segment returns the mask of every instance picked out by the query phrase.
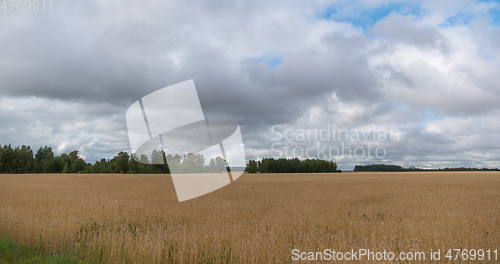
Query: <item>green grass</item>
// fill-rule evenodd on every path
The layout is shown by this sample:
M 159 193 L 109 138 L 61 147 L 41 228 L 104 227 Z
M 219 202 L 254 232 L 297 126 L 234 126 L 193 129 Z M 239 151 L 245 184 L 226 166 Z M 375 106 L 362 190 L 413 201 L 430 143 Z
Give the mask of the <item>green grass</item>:
M 0 237 L 0 264 L 88 264 L 91 262 L 86 262 L 70 256 L 64 255 L 49 255 L 41 253 L 39 250 L 35 250 L 20 246 L 13 241 L 5 237 Z

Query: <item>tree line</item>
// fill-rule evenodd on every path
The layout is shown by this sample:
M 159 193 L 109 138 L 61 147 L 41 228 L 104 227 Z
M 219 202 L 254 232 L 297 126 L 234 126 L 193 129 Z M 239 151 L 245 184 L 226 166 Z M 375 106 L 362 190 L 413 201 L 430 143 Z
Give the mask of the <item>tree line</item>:
M 67 154 L 55 155 L 51 147 L 41 147 L 35 153 L 31 147 L 26 145 L 15 147 L 8 145 L 0 146 L 0 173 L 140 173 L 170 173 L 170 169 L 165 162 L 175 167 L 176 171 L 199 172 L 219 172 L 225 170 L 225 163 L 223 159 L 219 157 L 212 159 L 207 163 L 202 155 L 198 154 L 188 154 L 183 156 L 175 155 L 167 155 L 162 151 L 153 151 L 151 157 L 144 155 L 137 157 L 126 152 L 120 152 L 110 159 L 102 159 L 93 163 L 89 163 L 79 156 L 78 151 L 73 151 Z
M 51 147 L 44 146 L 35 151 L 28 145 L 13 147 L 9 145 L 0 146 L 0 173 L 139 173 L 159 173 L 166 174 L 171 172 L 167 162 L 175 172 L 220 172 L 226 170 L 226 164 L 221 157 L 212 158 L 207 162 L 201 154 L 188 154 L 183 156 L 175 155 L 167 155 L 162 151 L 153 151 L 151 156 L 142 155 L 138 157 L 125 152 L 120 152 L 110 159 L 101 159 L 93 163 L 89 163 L 79 156 L 78 151 L 56 155 Z M 251 160 L 247 163 L 246 171 L 250 173 L 302 173 L 325 172 L 338 172 L 336 162 L 314 159 L 298 160 L 298 158 L 288 159 L 282 158 L 278 159 L 270 158 L 265 158 L 259 161 Z
M 25 145 L 14 147 L 10 145 L 0 146 L 0 173 L 133 173 L 140 174 L 144 173 L 153 174 L 159 173 L 166 174 L 170 173 L 170 169 L 167 163 L 172 166 L 172 171 L 179 172 L 220 172 L 226 169 L 225 161 L 220 157 L 211 159 L 207 162 L 201 154 L 188 154 L 183 156 L 175 155 L 167 155 L 162 151 L 153 151 L 150 157 L 143 155 L 137 156 L 124 152 L 120 152 L 110 159 L 101 159 L 93 163 L 89 163 L 79 156 L 78 151 L 56 155 L 52 149 L 46 146 L 39 148 L 35 153 L 30 146 Z M 301 160 L 297 158 L 288 159 L 284 158 L 265 158 L 259 161 L 253 160 L 248 161 L 245 171 L 249 173 L 307 173 L 338 172 L 336 163 L 332 161 L 313 159 Z M 376 164 L 369 165 L 356 165 L 353 171 L 386 172 L 427 171 L 500 171 L 496 168 L 469 168 L 463 167 L 453 168 L 425 169 L 413 167 L 404 167 L 396 165 Z
M 251 173 L 310 173 L 333 172 L 341 172 L 337 169 L 337 165 L 335 162 L 331 161 L 315 159 L 311 159 L 301 160 L 297 158 L 288 159 L 286 158 L 281 158 L 277 159 L 271 158 L 265 158 L 259 161 L 252 160 L 248 161 L 247 165 L 246 172 Z
M 404 171 L 404 168 L 401 166 L 395 165 L 377 164 L 374 164 L 370 165 L 356 165 L 354 169 L 354 171 L 368 171 L 375 172 L 373 171 L 390 172 L 399 172 Z
M 472 168 L 462 167 L 452 168 L 446 167 L 448 168 L 430 169 L 426 169 L 414 167 L 404 167 L 396 165 L 376 164 L 370 165 L 356 165 L 353 171 L 357 171 L 380 172 L 400 172 L 423 171 L 499 171 L 500 169 L 496 168 Z

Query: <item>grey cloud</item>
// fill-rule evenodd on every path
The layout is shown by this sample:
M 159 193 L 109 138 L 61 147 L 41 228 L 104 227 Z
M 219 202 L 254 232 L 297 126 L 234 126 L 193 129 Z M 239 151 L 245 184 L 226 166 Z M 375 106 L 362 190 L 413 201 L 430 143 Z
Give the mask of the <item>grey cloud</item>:
M 48 98 L 110 103 L 124 107 L 143 95 L 170 84 L 187 79 L 194 78 L 199 85 L 207 110 L 233 113 L 244 119 L 254 120 L 254 116 L 267 115 L 271 122 L 286 122 L 295 118 L 304 109 L 332 90 L 337 90 L 347 97 L 355 99 L 356 93 L 370 89 L 370 77 L 362 55 L 363 39 L 353 39 L 339 34 L 325 39 L 324 44 L 331 52 L 316 53 L 296 42 L 296 51 L 285 54 L 284 63 L 274 71 L 267 69 L 257 72 L 262 65 L 242 65 L 246 55 L 242 54 L 229 55 L 225 49 L 240 45 L 256 52 L 265 53 L 271 43 L 279 48 L 281 39 L 293 42 L 300 38 L 301 31 L 296 32 L 292 29 L 273 37 L 276 32 L 289 27 L 289 20 L 271 16 L 276 13 L 258 5 L 241 2 L 220 4 L 218 8 L 208 8 L 203 2 L 195 3 L 188 8 L 180 2 L 165 3 L 158 6 L 146 3 L 118 6 L 92 1 L 78 4 L 81 13 L 77 13 L 76 8 L 61 2 L 52 13 L 37 15 L 14 14 L 2 21 L 5 25 L 0 35 L 6 44 L 0 53 L 4 59 L 0 64 L 0 85 L 3 96 L 22 96 L 31 95 Z M 278 2 L 270 2 L 266 7 L 282 8 Z M 289 106 L 278 105 L 274 102 L 278 100 L 289 102 Z M 237 12 L 244 10 L 248 21 L 242 19 Z M 276 26 L 263 23 L 261 14 L 267 22 L 277 21 Z M 17 20 L 22 20 L 22 27 L 14 24 Z M 295 11 L 291 10 L 289 16 L 295 16 Z M 237 31 L 242 27 L 244 32 Z M 355 50 L 352 45 L 362 51 Z
M 52 146 L 56 152 L 68 152 L 76 149 L 90 161 L 114 155 L 116 152 L 128 149 L 128 145 L 123 117 L 116 114 L 117 110 L 113 105 L 96 103 L 90 104 L 84 104 L 72 101 L 63 101 L 30 97 L 22 98 L 0 97 L 0 122 L 8 125 L 0 131 L 1 144 L 23 145 L 24 144 L 31 145 L 35 150 L 42 146 Z
M 416 17 L 411 15 L 402 15 L 395 13 L 391 13 L 391 14 L 375 24 L 373 30 L 376 35 L 387 41 L 395 43 L 403 43 L 426 48 L 436 48 L 446 52 L 448 47 L 445 39 L 441 37 L 439 33 L 433 28 L 429 26 L 419 25 L 421 26 L 415 24 Z
M 478 114 L 490 111 L 498 107 L 498 94 L 475 81 L 477 78 L 474 73 L 461 69 L 454 69 L 447 74 L 443 74 L 440 69 L 426 63 L 415 63 L 408 67 L 389 66 L 388 71 L 392 79 L 395 83 L 394 88 L 387 90 L 386 97 L 398 100 L 402 100 L 417 106 L 434 109 L 447 113 L 457 115 L 463 115 Z M 484 81 L 482 78 L 479 82 Z

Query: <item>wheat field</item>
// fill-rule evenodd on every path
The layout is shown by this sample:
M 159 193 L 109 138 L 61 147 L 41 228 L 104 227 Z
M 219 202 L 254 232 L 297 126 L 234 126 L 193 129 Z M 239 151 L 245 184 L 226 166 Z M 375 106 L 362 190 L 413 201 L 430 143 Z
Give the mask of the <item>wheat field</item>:
M 27 246 L 54 253 L 67 252 L 95 263 L 299 263 L 291 260 L 291 250 L 320 251 L 326 248 L 346 251 L 361 248 L 380 250 L 402 251 L 456 248 L 500 248 L 500 172 L 440 172 L 364 173 L 349 172 L 340 174 L 246 174 L 234 183 L 208 195 L 182 203 L 177 202 L 170 177 L 166 175 L 70 174 L 48 175 L 0 175 L 0 236 L 7 236 Z M 372 261 L 359 261 L 355 263 L 377 263 Z M 427 260 L 421 263 L 440 263 Z

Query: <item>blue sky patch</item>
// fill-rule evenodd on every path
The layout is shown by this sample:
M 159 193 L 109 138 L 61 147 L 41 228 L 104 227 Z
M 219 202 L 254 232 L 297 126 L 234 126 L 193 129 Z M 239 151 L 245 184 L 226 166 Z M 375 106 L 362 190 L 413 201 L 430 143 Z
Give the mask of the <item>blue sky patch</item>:
M 427 108 L 422 111 L 422 115 L 424 119 L 428 121 L 432 121 L 442 119 L 446 117 L 446 115 L 436 110 L 429 108 Z
M 490 15 L 492 24 L 499 26 L 500 26 L 500 8 L 496 8 L 491 10 L 490 11 Z
M 443 23 L 439 26 L 449 27 L 447 26 L 465 25 L 469 23 L 474 17 L 473 15 L 469 14 L 460 13 L 456 15 L 449 18 Z
M 282 63 L 283 59 L 281 56 L 271 55 L 264 55 L 257 58 L 256 59 L 257 62 L 263 63 L 267 65 L 271 68 L 276 68 Z
M 242 60 L 242 64 L 263 64 L 267 66 L 272 69 L 275 69 L 281 65 L 283 61 L 283 57 L 279 55 L 278 55 L 265 54 L 258 57 L 249 57 Z
M 394 12 L 406 15 L 419 15 L 422 11 L 419 5 L 415 3 L 405 2 L 399 2 L 380 5 L 374 8 L 365 8 L 358 6 L 353 7 L 352 2 L 347 1 L 329 6 L 324 12 L 320 13 L 320 18 L 340 22 L 347 22 L 352 24 L 357 27 L 367 29 L 374 25 L 378 21 L 389 15 L 390 13 Z
M 469 24 L 472 20 L 478 17 L 478 15 L 476 15 L 465 13 L 460 13 L 447 19 L 446 22 L 443 23 L 439 26 L 447 27 L 461 25 L 465 25 Z M 487 14 L 489 17 L 491 24 L 495 25 L 500 26 L 500 8 L 493 8 Z

